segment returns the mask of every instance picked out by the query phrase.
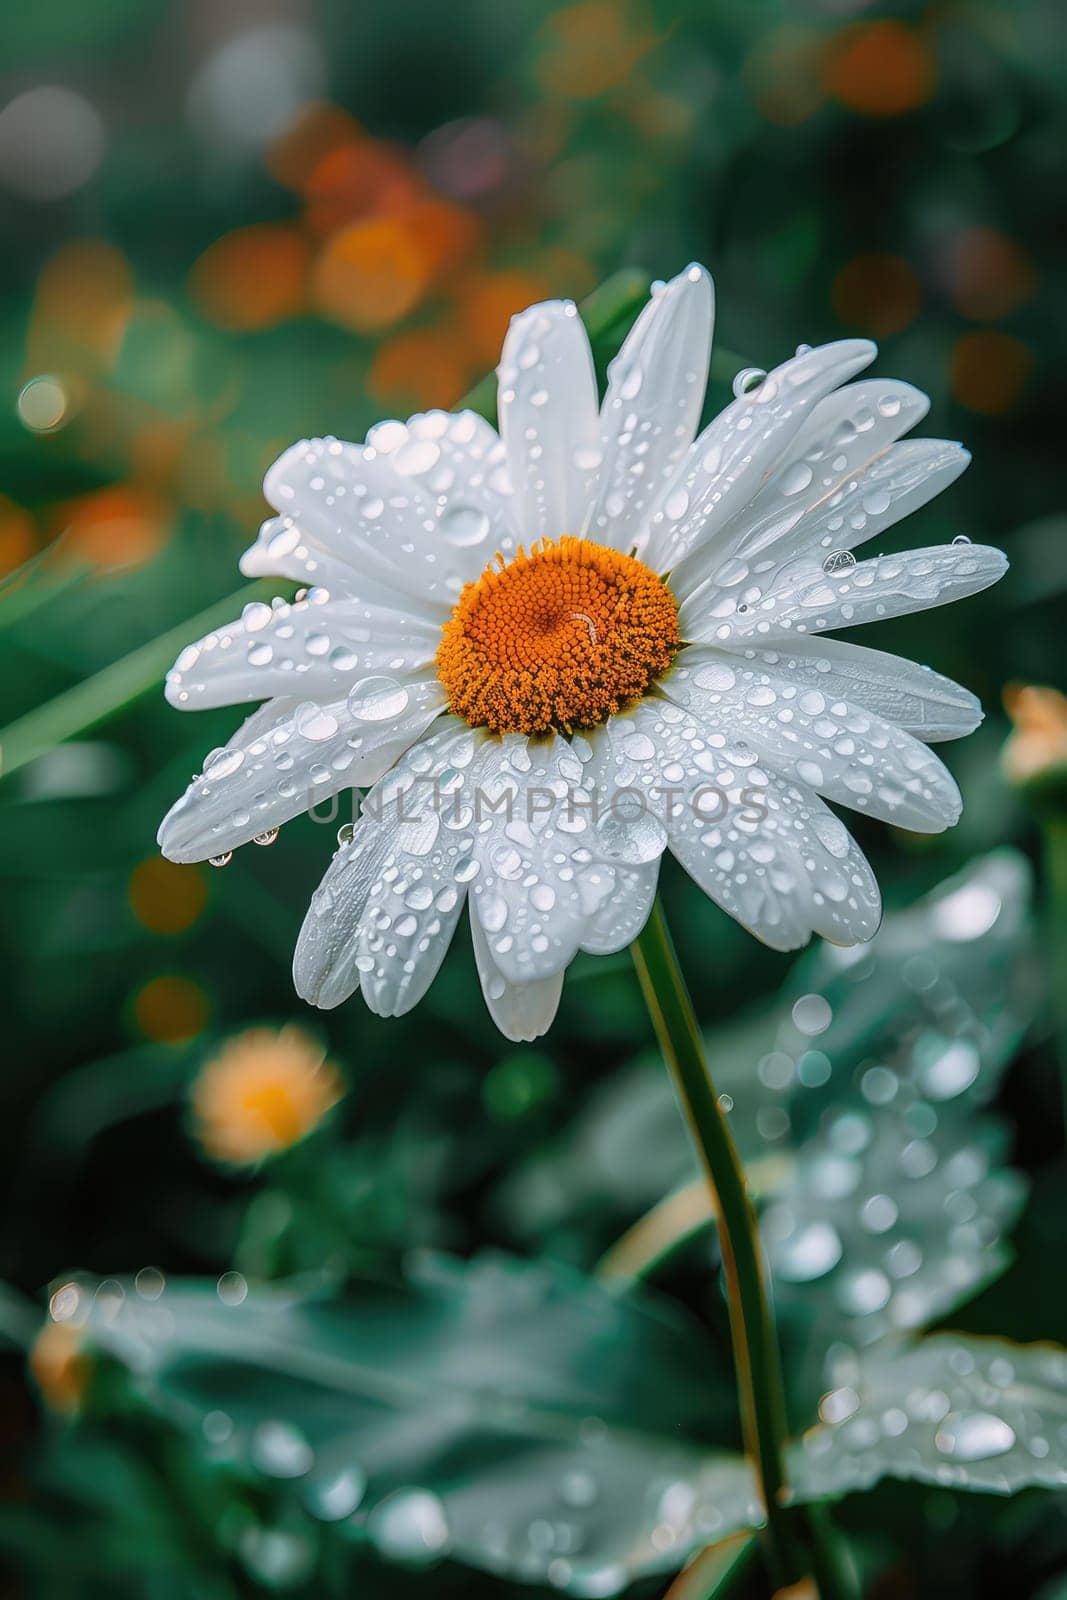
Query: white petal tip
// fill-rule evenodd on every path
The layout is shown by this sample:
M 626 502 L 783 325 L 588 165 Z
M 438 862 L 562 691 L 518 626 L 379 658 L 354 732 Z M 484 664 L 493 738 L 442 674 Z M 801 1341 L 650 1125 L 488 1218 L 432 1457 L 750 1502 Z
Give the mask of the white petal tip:
M 316 442 L 306 439 L 294 443 L 268 468 L 263 481 L 263 494 L 266 500 L 280 512 L 287 511 L 293 498 L 293 492 L 290 482 L 293 464 Z
M 198 844 L 189 823 L 185 799 L 177 802 L 162 820 L 157 833 L 157 843 L 161 852 L 166 859 L 177 864 L 192 864 L 206 859 L 206 853 Z

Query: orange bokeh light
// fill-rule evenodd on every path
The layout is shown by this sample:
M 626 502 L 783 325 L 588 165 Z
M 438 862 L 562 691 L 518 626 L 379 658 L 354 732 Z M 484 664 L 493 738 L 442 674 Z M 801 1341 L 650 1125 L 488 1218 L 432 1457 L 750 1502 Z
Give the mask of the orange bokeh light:
M 543 31 L 543 52 L 537 65 L 537 78 L 546 94 L 577 100 L 587 100 L 624 84 L 641 58 L 657 43 L 656 35 L 634 23 L 626 14 L 626 8 L 612 0 L 583 0 L 552 15 Z
M 72 368 L 77 372 L 109 365 L 116 359 L 133 305 L 133 274 L 123 252 L 103 240 L 86 238 L 68 241 L 45 264 L 38 279 L 27 339 L 27 367 L 32 371 Z
M 419 327 L 405 330 L 390 337 L 378 347 L 368 377 L 368 390 L 380 404 L 401 410 L 424 409 L 428 407 L 450 407 L 458 401 L 469 386 L 472 371 L 463 339 L 445 327 Z
M 64 549 L 72 559 L 94 567 L 111 568 L 139 565 L 158 553 L 170 535 L 170 518 L 164 502 L 156 495 L 133 484 L 118 484 L 92 492 L 58 507 L 54 517 L 55 532 L 64 534 Z
M 34 552 L 37 544 L 33 519 L 27 511 L 0 493 L 0 574 L 6 574 L 18 569 Z
M 821 36 L 813 30 L 787 25 L 763 35 L 750 51 L 743 68 L 743 80 L 756 107 L 767 121 L 780 126 L 796 126 L 815 114 L 823 104 L 825 97 L 820 78 L 819 66 L 823 44 Z
M 156 1042 L 171 1043 L 185 1042 L 200 1033 L 207 1023 L 210 1009 L 207 995 L 199 985 L 190 979 L 176 975 L 161 975 L 146 983 L 133 998 L 133 1013 L 138 1028 L 145 1037 Z
M 961 231 L 952 238 L 946 251 L 945 268 L 949 291 L 958 311 L 967 318 L 978 321 L 995 321 L 1010 315 L 1034 295 L 1038 277 L 1027 253 L 1004 233 L 992 227 L 974 226 Z
M 459 320 L 472 362 L 480 369 L 494 366 L 499 358 L 502 343 L 512 316 L 532 304 L 549 296 L 553 289 L 544 277 L 533 272 L 512 269 L 499 271 L 478 271 L 467 274 L 457 286 L 457 308 Z
M 219 327 L 236 332 L 269 328 L 299 314 L 306 308 L 310 255 L 308 243 L 300 229 L 291 224 L 265 223 L 237 229 L 221 237 L 198 258 L 190 273 L 190 292 L 205 316 Z
M 162 934 L 175 934 L 185 931 L 197 921 L 206 905 L 207 890 L 203 875 L 198 868 L 175 864 L 160 856 L 152 856 L 141 862 L 132 872 L 128 887 L 129 901 L 134 915 L 150 931 Z
M 869 117 L 892 117 L 909 113 L 929 101 L 936 90 L 937 66 L 925 37 L 914 28 L 893 19 L 854 24 L 841 30 L 830 43 L 824 60 L 823 83 L 827 94 L 848 109 Z
M 340 107 L 324 102 L 312 102 L 303 106 L 289 125 L 275 140 L 267 152 L 266 166 L 277 182 L 295 191 L 302 191 L 310 176 L 322 160 L 338 149 L 358 143 L 366 138 L 365 130 L 352 115 Z
M 454 266 L 474 244 L 479 234 L 478 222 L 468 212 L 448 202 L 429 198 L 417 202 L 402 214 L 370 217 L 345 227 L 328 241 L 315 268 L 315 291 L 321 311 L 343 325 L 361 333 L 375 333 L 395 325 L 417 307 L 436 278 Z
M 317 235 L 330 235 L 350 222 L 372 214 L 401 212 L 419 198 L 422 186 L 405 155 L 387 144 L 364 137 L 325 152 L 304 181 L 303 190 L 308 225 Z

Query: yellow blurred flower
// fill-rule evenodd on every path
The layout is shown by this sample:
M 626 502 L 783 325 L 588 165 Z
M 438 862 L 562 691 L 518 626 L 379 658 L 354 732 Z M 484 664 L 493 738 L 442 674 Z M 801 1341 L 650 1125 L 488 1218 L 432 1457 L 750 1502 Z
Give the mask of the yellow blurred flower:
M 247 1165 L 291 1146 L 309 1134 L 345 1093 L 343 1081 L 318 1042 L 295 1026 L 249 1029 L 229 1040 L 217 1055 L 206 1062 L 193 1085 L 192 1101 L 197 1137 L 206 1153 L 219 1161 Z
M 49 1321 L 41 1329 L 30 1353 L 29 1364 L 32 1375 L 47 1405 L 57 1412 L 73 1414 L 80 1410 L 88 1388 L 91 1368 L 89 1359 L 82 1348 L 81 1330 L 71 1326 Z
M 1021 784 L 1048 775 L 1057 768 L 1067 769 L 1067 696 L 1054 688 L 1032 685 L 1010 685 L 1004 691 L 1004 703 L 1015 728 L 1004 745 L 1001 758 L 1004 771 L 1011 781 Z

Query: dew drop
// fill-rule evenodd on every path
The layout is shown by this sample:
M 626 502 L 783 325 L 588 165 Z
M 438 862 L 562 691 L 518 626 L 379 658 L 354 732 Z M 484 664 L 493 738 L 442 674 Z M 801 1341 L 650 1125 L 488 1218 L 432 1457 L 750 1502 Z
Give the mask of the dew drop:
M 214 868 L 222 868 L 228 865 L 233 856 L 233 851 L 227 851 L 219 855 L 208 858 L 208 864 Z
M 442 536 L 451 544 L 459 548 L 466 548 L 480 544 L 487 536 L 490 526 L 489 515 L 482 508 L 469 504 L 457 504 L 447 507 L 442 513 L 439 526 Z
M 963 546 L 970 545 L 972 542 L 968 536 L 960 534 L 953 538 L 952 543 L 955 546 Z
M 408 706 L 409 691 L 393 679 L 386 677 L 373 677 L 365 679 L 354 685 L 347 698 L 348 710 L 353 717 L 363 722 L 379 722 L 400 716 Z
M 828 574 L 835 574 L 849 570 L 857 565 L 856 557 L 850 550 L 833 550 L 825 557 L 822 564 L 823 571 Z
M 1015 1432 L 1005 1420 L 988 1412 L 977 1411 L 965 1413 L 954 1412 L 945 1417 L 935 1436 L 935 1445 L 941 1453 L 961 1461 L 981 1461 L 1001 1455 L 1012 1449 L 1016 1441 Z
M 765 370 L 753 367 L 740 370 L 733 379 L 733 392 L 736 398 L 740 399 L 757 391 L 768 377 Z

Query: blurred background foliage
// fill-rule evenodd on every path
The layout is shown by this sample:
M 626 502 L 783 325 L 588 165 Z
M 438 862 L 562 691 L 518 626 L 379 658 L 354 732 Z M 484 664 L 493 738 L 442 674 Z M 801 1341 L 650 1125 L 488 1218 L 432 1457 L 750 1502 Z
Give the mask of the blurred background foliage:
M 774 365 L 803 342 L 861 333 L 881 342 L 880 366 L 931 393 L 930 432 L 964 440 L 976 459 L 961 483 L 892 536 L 914 545 L 966 535 L 1008 550 L 1010 577 L 968 604 L 880 625 L 876 641 L 964 681 L 986 704 L 985 727 L 947 755 L 967 802 L 960 827 L 933 839 L 854 820 L 895 910 L 962 870 L 972 897 L 961 935 L 938 933 L 929 908 L 888 926 L 871 964 L 838 971 L 826 950 L 790 963 L 757 945 L 676 874 L 665 873 L 667 904 L 760 1195 L 782 1316 L 797 1429 L 833 1378 L 822 1359 L 943 1318 L 976 1333 L 1067 1341 L 1067 1300 L 1058 1274 L 1067 1210 L 1055 1020 L 1063 1011 L 1067 862 L 1064 792 L 1067 704 L 1016 684 L 1067 688 L 1061 637 L 1067 549 L 1057 394 L 1063 365 L 1065 34 L 1055 0 L 978 0 L 887 6 L 856 0 L 603 0 L 438 6 L 426 0 L 55 0 L 6 10 L 0 26 L 0 573 L 0 724 L 11 724 L 141 646 L 239 589 L 236 560 L 264 514 L 262 471 L 291 439 L 324 431 L 358 439 L 380 417 L 455 402 L 492 366 L 510 313 L 547 294 L 583 297 L 621 265 L 665 277 L 696 257 L 716 276 L 719 324 L 709 410 L 724 404 L 735 368 Z M 499 1595 L 557 1569 L 478 1560 L 495 1578 L 447 1562 L 429 1575 L 386 1566 L 381 1555 L 413 1553 L 397 1520 L 368 1540 L 360 1484 L 335 1491 L 333 1518 L 265 1488 L 238 1451 L 212 1464 L 102 1361 L 83 1421 L 90 1359 L 62 1336 L 96 1274 L 152 1305 L 156 1273 L 197 1275 L 222 1307 L 262 1279 L 411 1288 L 411 1276 L 497 1250 L 497 1307 L 536 1256 L 616 1286 L 651 1278 L 652 1311 L 576 1303 L 638 1365 L 649 1318 L 678 1319 L 678 1351 L 658 1333 L 663 1429 L 682 1416 L 700 1447 L 737 1445 L 713 1252 L 665 1081 L 646 1058 L 652 1039 L 626 957 L 575 963 L 554 1032 L 535 1048 L 507 1047 L 485 1017 L 464 939 L 414 1015 L 383 1023 L 352 1004 L 326 1016 L 299 1007 L 288 975 L 293 940 L 345 813 L 300 820 L 219 872 L 164 863 L 153 845 L 159 816 L 235 720 L 225 711 L 181 719 L 147 681 L 120 713 L 16 771 L 0 786 L 0 955 L 5 969 L 4 1182 L 4 1436 L 13 1594 L 229 1597 L 278 1587 L 300 1595 L 393 1591 Z M 1067 1533 L 1063 1494 L 978 1502 L 937 1481 L 888 1484 L 842 1511 L 876 1595 L 1064 1594 Z M 892 1196 L 899 1217 L 873 1230 L 825 1186 L 826 1159 L 855 1159 L 856 1117 L 866 1129 L 862 1196 Z M 927 1250 L 898 1315 L 882 1231 Z M 624 1369 L 598 1373 L 592 1409 L 642 1403 Z M 74 1294 L 25 1373 L 48 1291 Z M 529 1485 L 513 1465 L 494 1517 L 530 1512 Z M 832 1021 L 798 1038 L 793 1002 L 824 995 Z M 662 1594 L 673 1557 L 660 1549 L 641 1592 Z M 927 1174 L 899 1163 L 915 1139 L 937 1149 Z M 258 1102 L 254 1131 L 241 1122 L 249 1070 Z M 617 1503 L 627 1506 L 629 1458 L 619 1447 Z M 1005 695 L 1020 726 L 1007 767 Z M 921 1131 L 913 1106 L 941 1102 L 933 1126 Z M 463 1451 L 501 1466 L 460 1430 Z M 202 1399 L 189 1370 L 182 1404 Z

